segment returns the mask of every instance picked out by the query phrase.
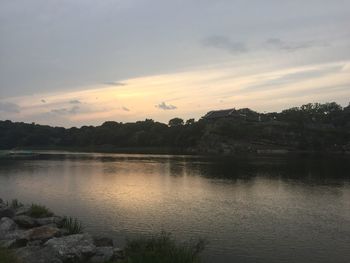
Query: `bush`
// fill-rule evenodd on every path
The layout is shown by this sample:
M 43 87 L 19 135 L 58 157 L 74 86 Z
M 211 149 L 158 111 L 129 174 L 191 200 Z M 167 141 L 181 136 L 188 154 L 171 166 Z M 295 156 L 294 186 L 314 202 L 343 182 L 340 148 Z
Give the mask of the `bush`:
M 82 233 L 83 229 L 83 226 L 81 222 L 75 218 L 74 219 L 71 217 L 64 217 L 63 219 L 63 223 L 62 227 L 68 231 L 68 234 L 72 235 L 73 234 L 77 234 Z
M 123 263 L 197 263 L 201 262 L 200 257 L 200 253 L 204 250 L 205 246 L 205 242 L 202 240 L 191 242 L 179 244 L 172 238 L 170 234 L 163 232 L 159 235 L 153 236 L 149 238 L 139 238 L 134 240 L 128 241 L 125 250 L 125 258 Z
M 35 218 L 40 218 L 49 217 L 53 216 L 53 214 L 49 209 L 44 206 L 35 204 L 32 204 L 30 210 L 29 209 L 28 215 Z
M 11 250 L 10 250 L 3 248 L 0 247 L 0 263 L 19 263 L 19 261 Z

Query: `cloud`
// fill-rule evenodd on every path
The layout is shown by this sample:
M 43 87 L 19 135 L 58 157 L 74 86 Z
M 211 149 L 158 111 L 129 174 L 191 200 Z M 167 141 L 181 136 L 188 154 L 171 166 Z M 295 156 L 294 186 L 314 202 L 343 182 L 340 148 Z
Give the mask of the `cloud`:
M 340 72 L 343 68 L 342 66 L 338 65 L 333 65 L 331 66 L 323 67 L 319 68 L 309 69 L 301 71 L 295 72 L 290 73 L 279 76 L 276 78 L 269 80 L 263 82 L 255 85 L 252 85 L 244 89 L 245 90 L 271 89 L 285 85 L 311 79 L 315 79 L 332 74 L 334 74 Z
M 311 41 L 297 42 L 287 42 L 278 38 L 270 38 L 265 41 L 265 46 L 269 48 L 276 49 L 284 50 L 286 51 L 293 52 L 301 49 L 305 49 L 317 46 L 324 46 L 327 44 L 321 43 L 316 43 Z
M 129 111 L 131 110 L 126 107 L 124 105 L 121 109 L 124 111 L 130 112 Z
M 111 86 L 126 86 L 127 84 L 122 82 L 112 81 L 106 81 L 108 82 L 104 82 L 103 84 Z
M 59 115 L 66 115 L 77 114 L 80 109 L 80 107 L 78 106 L 74 106 L 70 108 L 62 108 L 56 109 L 52 109 L 51 112 Z
M 20 108 L 17 104 L 9 102 L 0 102 L 0 112 L 11 113 L 20 113 Z
M 210 47 L 227 51 L 233 54 L 243 53 L 247 51 L 247 48 L 244 43 L 240 42 L 236 42 L 225 36 L 221 36 L 217 35 L 219 36 L 211 36 L 206 38 L 202 40 L 202 44 L 206 47 Z
M 177 107 L 173 105 L 169 104 L 168 105 L 164 102 L 161 103 L 155 106 L 156 107 L 163 110 L 173 110 L 177 109 Z
M 72 104 L 80 104 L 82 103 L 78 100 L 76 99 L 74 100 L 70 100 L 69 103 Z
M 342 71 L 346 71 L 344 72 L 349 71 L 350 71 L 350 63 L 345 64 L 342 68 Z

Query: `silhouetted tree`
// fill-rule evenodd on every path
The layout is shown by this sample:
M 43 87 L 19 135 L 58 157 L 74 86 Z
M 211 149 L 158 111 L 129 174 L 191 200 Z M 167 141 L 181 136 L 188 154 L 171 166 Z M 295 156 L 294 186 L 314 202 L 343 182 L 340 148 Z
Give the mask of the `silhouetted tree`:
M 181 126 L 184 125 L 184 120 L 180 118 L 174 118 L 170 120 L 169 121 L 168 125 L 171 127 Z

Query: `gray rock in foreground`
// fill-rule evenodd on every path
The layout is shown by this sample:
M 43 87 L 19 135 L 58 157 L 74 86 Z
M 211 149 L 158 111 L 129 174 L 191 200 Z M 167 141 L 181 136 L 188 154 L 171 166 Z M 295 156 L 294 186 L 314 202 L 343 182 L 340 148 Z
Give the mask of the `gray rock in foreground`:
M 21 263 L 71 263 L 75 262 L 86 263 L 104 263 L 111 260 L 118 260 L 124 257 L 121 249 L 114 247 L 113 240 L 109 238 L 103 237 L 92 238 L 88 233 L 71 235 L 68 229 L 63 228 L 63 217 L 54 216 L 45 218 L 34 218 L 29 215 L 30 206 L 24 206 L 13 208 L 4 203 L 0 200 L 0 247 L 11 249 L 19 259 Z
M 34 241 L 38 240 L 39 241 L 44 242 L 52 238 L 60 236 L 61 234 L 59 229 L 55 227 L 45 226 L 40 226 L 42 227 L 38 227 L 30 229 L 31 230 L 26 231 L 26 234 L 28 241 Z
M 16 250 L 16 255 L 22 262 L 29 263 L 62 263 L 58 256 L 54 250 L 48 247 L 24 247 Z
M 50 248 L 58 254 L 59 258 L 65 261 L 72 261 L 77 260 L 88 259 L 96 253 L 96 247 L 93 243 L 93 240 L 90 235 L 86 234 L 75 234 L 77 235 L 72 235 L 59 238 L 55 238 L 51 239 L 45 243 L 46 247 Z
M 0 219 L 4 217 L 8 217 L 10 218 L 14 217 L 15 213 L 15 210 L 3 204 L 0 204 Z
M 26 228 L 32 228 L 37 226 L 37 223 L 35 219 L 26 215 L 22 215 L 18 216 L 16 216 L 12 219 L 21 227 Z
M 5 233 L 3 232 L 8 232 L 16 229 L 17 225 L 16 224 L 12 219 L 7 217 L 4 217 L 0 219 L 0 234 L 1 232 Z M 0 236 L 1 238 L 1 233 Z

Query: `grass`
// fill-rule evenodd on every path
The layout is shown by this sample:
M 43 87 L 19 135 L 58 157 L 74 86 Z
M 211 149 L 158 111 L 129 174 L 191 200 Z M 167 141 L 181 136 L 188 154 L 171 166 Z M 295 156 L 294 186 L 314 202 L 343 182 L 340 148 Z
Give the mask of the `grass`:
M 3 248 L 0 247 L 0 263 L 20 263 L 19 261 L 11 250 L 10 250 Z
M 40 218 L 49 217 L 53 216 L 53 214 L 49 209 L 44 206 L 36 204 L 32 204 L 28 213 L 29 216 L 36 218 Z
M 125 250 L 125 258 L 121 263 L 200 263 L 201 261 L 200 257 L 200 253 L 204 250 L 206 241 L 202 240 L 194 241 L 186 243 L 177 243 L 171 236 L 171 235 L 163 231 L 161 234 L 147 238 L 139 238 L 134 240 L 128 241 Z
M 68 234 L 72 235 L 73 234 L 79 234 L 83 232 L 83 226 L 81 222 L 75 218 L 74 219 L 71 217 L 64 217 L 63 219 L 63 223 L 62 227 L 68 231 Z

